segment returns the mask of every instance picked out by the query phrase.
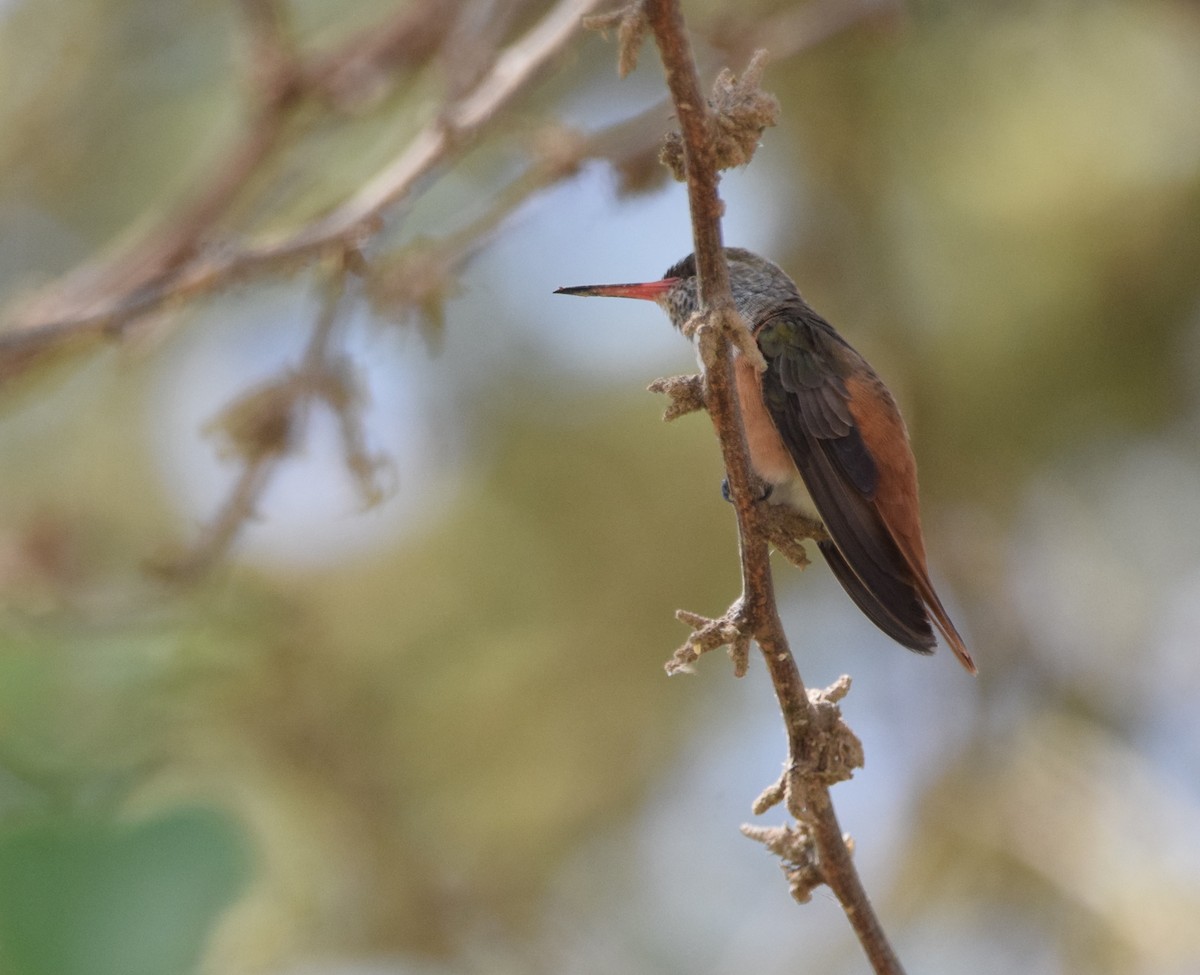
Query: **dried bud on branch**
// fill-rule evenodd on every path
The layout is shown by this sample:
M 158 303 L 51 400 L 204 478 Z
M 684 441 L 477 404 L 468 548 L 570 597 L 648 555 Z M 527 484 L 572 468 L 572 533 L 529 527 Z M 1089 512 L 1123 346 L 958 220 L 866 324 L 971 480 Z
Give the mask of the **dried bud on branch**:
M 681 375 L 656 379 L 647 387 L 648 391 L 667 395 L 670 401 L 664 413 L 663 420 L 668 422 L 693 412 L 706 410 L 704 383 L 700 375 Z
M 760 827 L 746 824 L 741 827 L 741 832 L 749 838 L 761 843 L 782 861 L 781 866 L 789 884 L 789 892 L 798 903 L 807 903 L 811 898 L 812 891 L 825 882 L 820 866 L 815 841 L 809 826 L 801 823 L 794 826 Z
M 728 69 L 723 70 L 715 81 L 709 104 L 710 143 L 716 168 L 722 170 L 744 165 L 750 161 L 758 147 L 763 131 L 777 123 L 780 111 L 779 103 L 775 97 L 760 87 L 767 60 L 767 51 L 759 50 L 753 55 L 740 80 Z M 686 181 L 682 134 L 673 131 L 666 137 L 659 158 L 672 172 L 678 181 Z

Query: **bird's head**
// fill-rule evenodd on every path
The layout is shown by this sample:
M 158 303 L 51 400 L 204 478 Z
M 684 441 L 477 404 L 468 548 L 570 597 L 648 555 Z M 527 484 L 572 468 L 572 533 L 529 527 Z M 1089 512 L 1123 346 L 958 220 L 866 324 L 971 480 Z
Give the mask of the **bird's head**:
M 655 301 L 667 313 L 675 327 L 680 329 L 700 307 L 695 255 L 691 254 L 671 266 L 659 280 L 643 283 L 581 286 L 559 288 L 555 293 L 585 296 L 607 296 L 632 298 Z M 730 282 L 735 304 L 747 321 L 753 323 L 761 317 L 765 309 L 785 299 L 799 296 L 793 282 L 777 265 L 745 249 L 731 247 L 724 249 L 730 272 Z

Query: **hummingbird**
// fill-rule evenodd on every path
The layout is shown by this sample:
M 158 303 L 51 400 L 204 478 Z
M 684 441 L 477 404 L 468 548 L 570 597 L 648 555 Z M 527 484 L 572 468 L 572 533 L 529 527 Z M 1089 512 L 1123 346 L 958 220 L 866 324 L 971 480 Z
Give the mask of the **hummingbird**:
M 868 619 L 900 645 L 927 655 L 936 646 L 934 627 L 969 673 L 977 667 L 930 581 L 920 518 L 915 460 L 905 424 L 891 392 L 866 360 L 820 315 L 807 304 L 793 280 L 777 265 L 743 248 L 725 248 L 734 303 L 749 326 L 768 367 L 761 373 L 734 348 L 734 379 L 751 465 L 766 486 L 768 503 L 787 505 L 824 523 L 829 538 L 817 544 L 837 580 Z M 563 287 L 556 294 L 623 297 L 655 301 L 680 330 L 700 306 L 694 253 L 671 266 L 660 280 L 642 283 Z

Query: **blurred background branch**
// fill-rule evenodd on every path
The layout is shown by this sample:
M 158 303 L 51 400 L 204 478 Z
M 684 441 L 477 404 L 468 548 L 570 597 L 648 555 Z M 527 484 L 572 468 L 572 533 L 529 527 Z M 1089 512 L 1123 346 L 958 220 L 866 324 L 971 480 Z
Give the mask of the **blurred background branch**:
M 367 454 L 361 412 L 363 397 L 353 364 L 333 345 L 346 284 L 347 264 L 362 260 L 357 253 L 340 257 L 327 272 L 319 312 L 301 362 L 273 380 L 242 393 L 209 424 L 209 432 L 220 436 L 222 456 L 235 459 L 243 467 L 221 508 L 188 552 L 155 565 L 157 572 L 176 581 L 190 581 L 225 556 L 247 521 L 258 516 L 258 505 L 279 462 L 295 451 L 302 441 L 308 412 L 313 404 L 322 403 L 338 418 L 345 466 L 353 475 L 365 508 L 384 499 L 377 477 L 384 462 Z
M 19 310 L 0 347 L 0 376 L 10 376 L 56 348 L 83 335 L 120 334 L 129 322 L 172 301 L 192 298 L 246 276 L 279 271 L 327 252 L 366 244 L 383 226 L 378 222 L 386 209 L 405 199 L 417 182 L 465 151 L 498 110 L 515 97 L 578 28 L 578 21 L 597 0 L 562 0 L 530 33 L 503 50 L 473 51 L 475 57 L 456 65 L 490 63 L 491 67 L 472 87 L 442 107 L 399 153 L 333 211 L 291 231 L 283 240 L 259 245 L 227 242 L 199 253 L 205 239 L 269 157 L 288 116 L 306 92 L 305 78 L 345 77 L 344 62 L 323 62 L 317 72 L 292 64 L 282 37 L 282 14 L 274 4 L 243 3 L 254 64 L 256 107 L 245 136 L 198 197 L 114 265 L 82 267 L 68 279 Z M 393 38 L 389 56 L 394 66 L 405 62 L 398 54 L 404 43 Z M 405 13 L 406 31 L 420 36 L 423 24 Z M 355 96 L 343 86 L 337 90 L 340 104 Z M 437 50 L 423 45 L 418 49 L 425 57 Z M 451 75 L 449 88 L 454 91 L 457 76 Z

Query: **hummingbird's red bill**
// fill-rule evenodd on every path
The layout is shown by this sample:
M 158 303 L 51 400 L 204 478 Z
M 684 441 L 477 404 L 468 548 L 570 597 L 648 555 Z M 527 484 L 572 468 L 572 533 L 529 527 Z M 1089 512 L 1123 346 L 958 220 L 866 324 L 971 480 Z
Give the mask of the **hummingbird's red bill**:
M 678 278 L 669 277 L 658 281 L 641 283 L 560 287 L 553 293 L 580 296 L 607 296 L 633 298 L 653 301 L 657 302 L 672 290 L 679 282 Z

